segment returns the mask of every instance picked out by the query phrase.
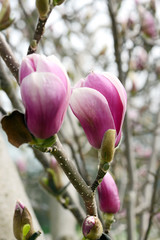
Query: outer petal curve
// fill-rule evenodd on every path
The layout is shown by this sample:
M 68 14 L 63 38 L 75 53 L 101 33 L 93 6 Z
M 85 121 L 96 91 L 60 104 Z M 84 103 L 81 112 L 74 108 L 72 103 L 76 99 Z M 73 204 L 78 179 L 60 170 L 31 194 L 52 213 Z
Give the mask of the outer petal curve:
M 70 100 L 70 105 L 72 110 L 75 115 L 79 120 L 87 136 L 88 140 L 92 146 L 96 148 L 100 148 L 103 136 L 105 132 L 109 129 L 115 129 L 115 127 L 111 112 L 107 101 L 103 95 L 97 91 L 91 88 L 82 87 L 84 88 L 79 88 L 73 89 L 73 91 Z
M 19 77 L 20 81 L 20 84 L 25 77 L 33 72 L 49 72 L 54 74 L 58 76 L 61 80 L 66 88 L 68 88 L 68 82 L 69 82 L 66 70 L 65 69 L 57 57 L 54 56 L 54 55 L 46 57 L 45 55 L 33 54 L 26 56 L 23 60 L 20 67 Z
M 123 109 L 121 117 L 121 120 L 118 125 L 119 125 L 119 132 L 116 134 L 118 134 L 116 142 L 116 146 L 119 142 L 121 137 L 121 130 L 124 119 L 127 106 L 127 95 L 125 89 L 117 77 L 111 73 L 107 72 L 102 73 L 110 80 L 115 87 L 116 88 L 121 100 L 123 105 Z M 116 121 L 115 124 L 116 126 Z M 119 112 L 119 109 L 118 110 Z
M 91 88 L 95 89 L 101 93 L 106 99 L 108 102 L 112 115 L 114 120 L 117 133 L 117 135 L 121 134 L 121 129 L 125 111 L 126 109 L 126 94 L 123 86 L 119 80 L 120 79 L 116 78 L 113 74 L 107 72 L 103 74 L 102 74 L 91 72 L 85 80 L 85 82 L 82 82 L 82 86 Z
M 39 57 L 41 59 L 42 57 L 40 55 L 36 54 L 30 54 L 32 55 L 27 55 L 25 58 L 24 57 L 20 66 L 19 74 L 19 78 L 20 84 L 21 84 L 24 78 L 33 72 L 36 71 L 37 62 L 39 61 Z

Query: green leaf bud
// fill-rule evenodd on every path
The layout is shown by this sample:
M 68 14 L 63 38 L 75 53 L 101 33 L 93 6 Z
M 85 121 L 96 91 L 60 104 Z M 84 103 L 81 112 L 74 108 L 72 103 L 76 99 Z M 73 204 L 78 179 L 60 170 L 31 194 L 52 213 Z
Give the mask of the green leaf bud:
M 108 129 L 110 130 L 106 131 L 103 137 L 103 138 L 100 151 L 100 164 L 103 165 L 103 164 L 111 162 L 113 158 L 115 150 L 115 143 L 116 131 L 112 129 Z
M 49 0 L 36 0 L 36 6 L 39 13 L 39 15 L 41 19 L 45 19 L 46 18 L 50 8 Z

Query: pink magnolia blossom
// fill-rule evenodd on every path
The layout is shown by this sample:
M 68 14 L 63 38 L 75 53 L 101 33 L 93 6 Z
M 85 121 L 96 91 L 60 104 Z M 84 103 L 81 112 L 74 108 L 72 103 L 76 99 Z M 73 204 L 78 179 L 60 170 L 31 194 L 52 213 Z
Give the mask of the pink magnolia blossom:
M 156 23 L 154 18 L 152 14 L 148 11 L 142 11 L 141 15 L 142 21 L 142 30 L 147 36 L 151 38 L 155 38 L 157 36 L 157 32 Z
M 139 46 L 135 48 L 133 52 L 133 55 L 131 59 L 131 68 L 134 70 L 142 70 L 146 68 L 148 60 L 148 56 L 147 51 L 143 48 Z
M 48 138 L 52 136 L 58 132 L 62 124 L 64 116 L 68 106 L 70 95 L 70 84 L 66 72 L 63 67 L 59 61 L 55 56 L 51 56 L 47 57 L 42 55 L 33 54 L 24 58 L 20 67 L 19 77 L 22 100 L 24 104 L 26 112 L 26 121 L 28 128 L 32 134 L 39 138 L 44 139 Z
M 116 141 L 115 145 L 117 146 L 120 140 L 121 136 L 122 123 L 123 123 L 126 107 L 127 98 L 125 89 L 119 80 L 112 74 L 107 72 L 102 74 L 91 72 L 86 78 L 79 81 L 73 90 L 70 101 L 70 105 L 72 110 L 75 115 L 79 120 L 82 126 L 91 145 L 96 148 L 100 148 L 103 137 L 105 132 L 109 129 L 116 129 Z
M 120 208 L 120 202 L 118 190 L 115 182 L 113 178 L 109 172 L 107 172 L 98 188 L 99 203 L 101 211 L 105 213 L 112 213 L 114 214 L 118 212 Z

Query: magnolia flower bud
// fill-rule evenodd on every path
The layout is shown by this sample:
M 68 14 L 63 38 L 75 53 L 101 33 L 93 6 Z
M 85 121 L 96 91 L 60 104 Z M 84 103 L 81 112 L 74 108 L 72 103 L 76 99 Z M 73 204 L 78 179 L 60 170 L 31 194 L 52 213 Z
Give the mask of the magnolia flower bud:
M 103 179 L 101 183 L 98 187 L 99 205 L 102 212 L 107 213 L 112 213 L 114 214 L 118 212 L 120 208 L 120 202 L 118 190 L 115 182 L 113 178 L 109 172 L 107 172 Z
M 63 185 L 64 187 L 62 180 L 62 171 L 59 164 L 58 163 L 54 157 L 52 156 L 50 164 L 50 168 L 49 168 L 51 171 L 48 170 L 48 173 L 51 174 L 52 178 L 52 182 L 53 180 L 56 187 L 56 189 L 62 189 Z
M 27 127 L 34 136 L 41 139 L 46 139 L 52 136 L 58 132 L 62 124 L 64 117 L 66 111 L 68 106 L 70 95 L 70 84 L 68 79 L 67 74 L 63 67 L 57 58 L 53 56 L 47 57 L 36 54 L 31 54 L 24 58 L 21 64 L 20 69 L 19 75 L 20 81 L 20 87 L 22 99 L 25 107 L 26 112 L 25 115 Z
M 85 132 L 89 142 L 94 147 L 100 149 L 101 145 L 104 134 L 108 129 L 112 129 L 116 130 L 115 147 L 120 143 L 122 126 L 126 109 L 127 98 L 125 89 L 119 80 L 114 75 L 110 73 L 106 73 L 100 74 L 92 72 L 88 75 L 86 79 L 80 81 L 75 87 L 72 92 L 70 102 L 70 106 L 72 110 L 75 115 L 79 120 Z
M 155 18 L 153 16 L 149 11 L 145 11 L 143 8 L 141 13 L 142 25 L 142 30 L 145 35 L 151 38 L 155 38 L 157 35 L 157 30 Z
M 130 65 L 131 69 L 136 70 L 134 71 L 141 70 L 142 70 L 146 68 L 148 60 L 148 56 L 147 51 L 143 48 L 139 46 L 137 48 L 136 46 L 133 52 L 133 54 L 131 58 L 131 62 Z
M 23 229 L 24 225 L 28 224 L 30 225 L 30 229 L 25 239 L 28 240 L 35 232 L 33 228 L 32 219 L 32 218 L 28 210 L 21 202 L 17 201 L 14 214 L 13 221 L 13 229 L 14 235 L 17 240 L 22 240 L 23 238 Z
M 100 238 L 103 232 L 103 228 L 101 223 L 99 219 L 97 217 L 93 216 L 89 216 L 87 217 L 86 217 L 83 223 L 82 227 L 83 235 L 87 238 L 91 240 L 96 240 Z

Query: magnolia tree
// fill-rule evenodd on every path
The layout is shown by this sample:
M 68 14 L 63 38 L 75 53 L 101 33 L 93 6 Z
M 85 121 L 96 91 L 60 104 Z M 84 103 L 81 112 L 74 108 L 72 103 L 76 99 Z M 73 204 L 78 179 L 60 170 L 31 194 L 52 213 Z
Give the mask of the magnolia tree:
M 44 189 L 59 201 L 61 205 L 73 214 L 81 229 L 84 239 L 96 240 L 111 239 L 123 239 L 134 240 L 138 238 L 142 240 L 153 239 L 158 239 L 159 231 L 158 204 L 159 158 L 158 137 L 157 133 L 160 119 L 159 112 L 159 94 L 160 60 L 157 55 L 160 50 L 158 37 L 159 33 L 158 22 L 156 15 L 159 4 L 153 0 L 147 1 L 129 1 L 132 3 L 127 6 L 127 1 L 88 1 L 82 4 L 75 1 L 53 0 L 36 0 L 32 8 L 27 2 L 19 1 L 19 5 L 12 6 L 10 1 L 1 1 L 0 27 L 3 31 L 0 35 L 0 54 L 3 60 L 1 64 L 1 87 L 10 100 L 12 105 L 15 110 L 8 114 L 5 105 L 1 104 L 0 108 L 2 116 L 1 124 L 8 137 L 8 141 L 13 145 L 18 148 L 25 143 L 32 149 L 36 157 L 44 168 L 47 176 L 39 180 Z M 13 221 L 13 230 L 16 240 L 32 240 L 40 237 L 40 231 L 34 230 L 31 216 L 24 202 L 17 201 Z M 68 188 L 68 184 L 61 180 L 62 170 L 76 190 L 81 201 L 81 207 L 74 200 Z M 18 46 L 14 46 L 11 36 L 19 32 Z M 11 18 L 13 10 L 20 15 L 19 20 Z M 16 81 L 16 88 L 9 79 L 8 74 L 14 77 Z M 26 54 L 20 49 L 21 45 L 26 47 Z M 92 171 L 90 171 L 92 163 L 88 158 L 94 158 Z M 54 19 L 52 13 L 57 14 L 58 18 Z M 69 124 L 72 133 L 67 129 Z M 20 90 L 20 97 L 16 95 Z M 70 148 L 71 155 L 66 147 Z M 10 74 L 5 66 L 10 70 Z

